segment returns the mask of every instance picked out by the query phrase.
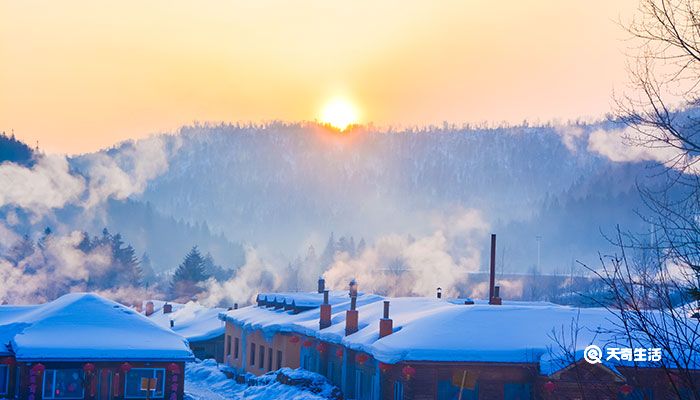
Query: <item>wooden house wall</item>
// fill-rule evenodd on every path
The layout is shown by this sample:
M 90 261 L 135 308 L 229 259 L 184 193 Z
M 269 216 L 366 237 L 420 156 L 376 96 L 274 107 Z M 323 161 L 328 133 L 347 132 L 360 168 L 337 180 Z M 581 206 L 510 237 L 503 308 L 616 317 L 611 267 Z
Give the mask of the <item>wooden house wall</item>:
M 92 374 L 85 376 L 84 399 L 100 400 L 105 397 L 100 395 L 98 388 L 98 378 L 103 372 L 110 371 L 112 375 L 112 381 L 109 398 L 117 400 L 124 399 L 125 373 L 120 369 L 124 361 L 110 362 L 102 362 L 87 360 L 83 362 L 53 362 L 40 360 L 35 363 L 16 363 L 10 367 L 10 388 L 7 398 L 13 398 L 26 399 L 30 398 L 30 385 L 36 385 L 34 399 L 41 400 L 43 395 L 43 380 L 46 372 L 39 373 L 35 377 L 36 381 L 31 383 L 31 368 L 38 363 L 43 364 L 46 370 L 55 369 L 77 369 L 82 371 L 85 363 L 89 362 L 95 365 L 96 371 Z M 161 398 L 167 400 L 173 398 L 180 400 L 184 399 L 184 362 L 174 362 L 179 368 L 175 389 L 173 388 L 174 376 L 173 372 L 168 371 L 168 367 L 172 362 L 130 362 L 131 368 L 161 368 L 165 370 L 164 396 Z
M 189 341 L 190 348 L 193 352 L 196 358 L 201 359 L 208 359 L 212 358 L 220 363 L 224 363 L 224 334 L 208 340 L 198 341 Z

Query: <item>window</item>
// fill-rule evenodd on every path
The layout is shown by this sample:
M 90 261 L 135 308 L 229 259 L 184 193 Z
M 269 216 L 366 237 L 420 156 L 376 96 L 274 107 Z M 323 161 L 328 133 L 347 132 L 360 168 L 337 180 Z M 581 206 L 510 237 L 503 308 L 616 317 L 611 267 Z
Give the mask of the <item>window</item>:
M 83 384 L 84 382 L 82 369 L 46 369 L 44 374 L 43 391 L 43 399 L 84 399 L 84 389 Z
M 283 355 L 282 351 L 277 350 L 277 360 L 276 369 L 278 370 L 282 368 L 282 359 Z
M 231 354 L 231 336 L 227 335 L 226 334 L 225 349 L 225 354 L 226 356 L 230 356 Z
M 264 369 L 265 353 L 265 347 L 261 345 L 260 347 L 259 345 L 259 360 L 258 358 L 259 366 L 258 364 L 259 369 Z
M 268 348 L 268 359 L 267 370 L 270 371 L 272 370 L 273 364 L 273 350 L 270 346 L 270 348 Z
M 255 364 L 255 355 L 256 347 L 254 343 L 251 343 L 250 348 L 250 366 L 254 366 Z
M 5 395 L 8 393 L 9 381 L 9 366 L 7 365 L 0 365 L 0 395 Z
M 355 398 L 360 399 L 366 399 L 371 400 L 373 395 L 373 377 L 369 374 L 362 371 L 358 369 L 359 370 L 355 370 Z
M 404 391 L 403 384 L 402 382 L 398 380 L 394 382 L 394 387 L 393 400 L 403 400 L 404 398 Z
M 125 398 L 146 398 L 146 391 L 141 389 L 142 387 L 142 379 L 156 379 L 156 384 L 155 389 L 150 391 L 149 398 L 164 398 L 165 378 L 165 369 L 159 368 L 133 368 L 126 374 L 125 391 Z
M 450 380 L 439 380 L 437 387 L 437 400 L 451 400 L 458 397 L 460 393 L 461 374 L 457 373 L 458 378 Z M 462 400 L 475 400 L 479 399 L 478 388 L 478 384 L 475 380 L 471 379 L 467 375 L 465 385 L 461 391 Z M 505 399 L 511 400 L 513 398 L 506 395 Z M 529 397 L 525 397 L 524 399 L 529 399 Z M 508 389 L 505 389 L 507 394 Z
M 239 339 L 240 338 L 236 337 L 234 339 L 234 358 L 237 359 L 239 358 Z

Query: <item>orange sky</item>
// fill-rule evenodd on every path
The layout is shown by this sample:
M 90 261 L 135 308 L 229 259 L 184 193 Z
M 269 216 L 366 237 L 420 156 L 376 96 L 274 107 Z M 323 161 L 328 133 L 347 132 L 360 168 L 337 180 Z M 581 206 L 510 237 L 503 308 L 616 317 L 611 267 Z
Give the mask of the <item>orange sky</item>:
M 473 0 L 447 1 L 403 0 L 303 1 L 244 0 L 208 1 L 122 1 L 116 2 L 7 0 L 0 2 L 0 130 L 14 130 L 17 136 L 50 152 L 75 153 L 99 149 L 124 139 L 141 137 L 197 121 L 314 120 L 328 100 L 342 96 L 356 105 L 362 121 L 384 126 L 456 122 L 544 120 L 599 116 L 610 110 L 612 90 L 625 88 L 625 34 L 615 21 L 631 17 L 635 0 Z

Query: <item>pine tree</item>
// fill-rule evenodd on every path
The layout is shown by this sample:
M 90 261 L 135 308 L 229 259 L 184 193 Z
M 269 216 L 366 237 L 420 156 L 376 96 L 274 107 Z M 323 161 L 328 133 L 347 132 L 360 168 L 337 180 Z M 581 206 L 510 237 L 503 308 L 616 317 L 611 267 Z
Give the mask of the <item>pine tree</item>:
M 334 233 L 331 233 L 326 246 L 321 256 L 321 267 L 325 269 L 334 261 L 335 255 L 337 251 L 337 244 L 334 237 Z
M 200 284 L 209 278 L 206 273 L 204 259 L 199 251 L 198 247 L 194 246 L 186 256 L 183 261 L 178 267 L 172 279 L 171 288 L 171 293 L 174 299 L 179 299 L 188 300 L 200 293 L 202 289 Z
M 356 254 L 358 255 L 362 255 L 366 248 L 366 243 L 364 239 L 365 238 L 361 238 L 356 248 Z
M 144 286 L 148 287 L 152 283 L 156 280 L 156 274 L 151 260 L 149 255 L 145 251 L 141 257 L 141 261 L 140 263 L 143 276 Z

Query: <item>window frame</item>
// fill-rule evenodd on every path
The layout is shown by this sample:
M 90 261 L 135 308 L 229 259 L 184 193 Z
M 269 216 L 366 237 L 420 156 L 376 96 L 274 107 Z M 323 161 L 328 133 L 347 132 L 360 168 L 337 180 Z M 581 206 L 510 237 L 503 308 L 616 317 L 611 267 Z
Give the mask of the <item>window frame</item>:
M 258 367 L 260 370 L 264 370 L 265 364 L 265 346 L 260 345 L 258 351 L 259 360 L 258 361 Z
M 404 383 L 399 380 L 395 380 L 394 382 L 393 389 L 393 400 L 404 400 L 404 388 L 403 384 Z
M 240 340 L 238 337 L 234 337 L 234 359 L 239 359 Z
M 56 387 L 56 372 L 60 370 L 68 371 L 72 370 L 77 371 L 81 377 L 81 379 L 84 383 L 84 373 L 81 369 L 77 368 L 55 368 L 51 369 L 45 369 L 43 374 L 42 385 L 42 392 L 41 390 L 42 399 L 48 399 L 71 400 L 81 400 L 85 398 L 85 388 L 82 384 L 80 385 L 81 393 L 81 397 L 56 397 L 55 393 Z M 51 385 L 51 389 L 48 397 L 46 391 L 46 380 L 49 374 L 53 375 L 52 376 Z
M 161 384 L 161 396 L 157 396 L 158 390 L 157 388 L 152 391 L 153 395 L 147 397 L 146 395 L 132 396 L 127 394 L 128 377 L 128 373 L 125 374 L 124 379 L 124 394 L 123 398 L 126 399 L 165 399 L 165 387 L 166 373 L 165 368 L 141 367 L 136 368 L 132 368 L 129 372 L 133 371 L 142 370 L 153 370 L 153 378 L 157 379 L 156 372 L 158 371 L 162 371 L 163 377 Z M 140 389 L 140 381 L 138 386 Z M 141 390 L 138 391 L 141 392 Z
M 273 363 L 273 349 L 272 347 L 268 347 L 267 354 L 267 370 L 268 372 L 272 371 Z
M 5 364 L 0 364 L 0 369 L 5 369 L 5 390 L 4 392 L 0 391 L 0 395 L 4 396 L 9 394 L 10 373 L 10 370 L 9 365 Z

